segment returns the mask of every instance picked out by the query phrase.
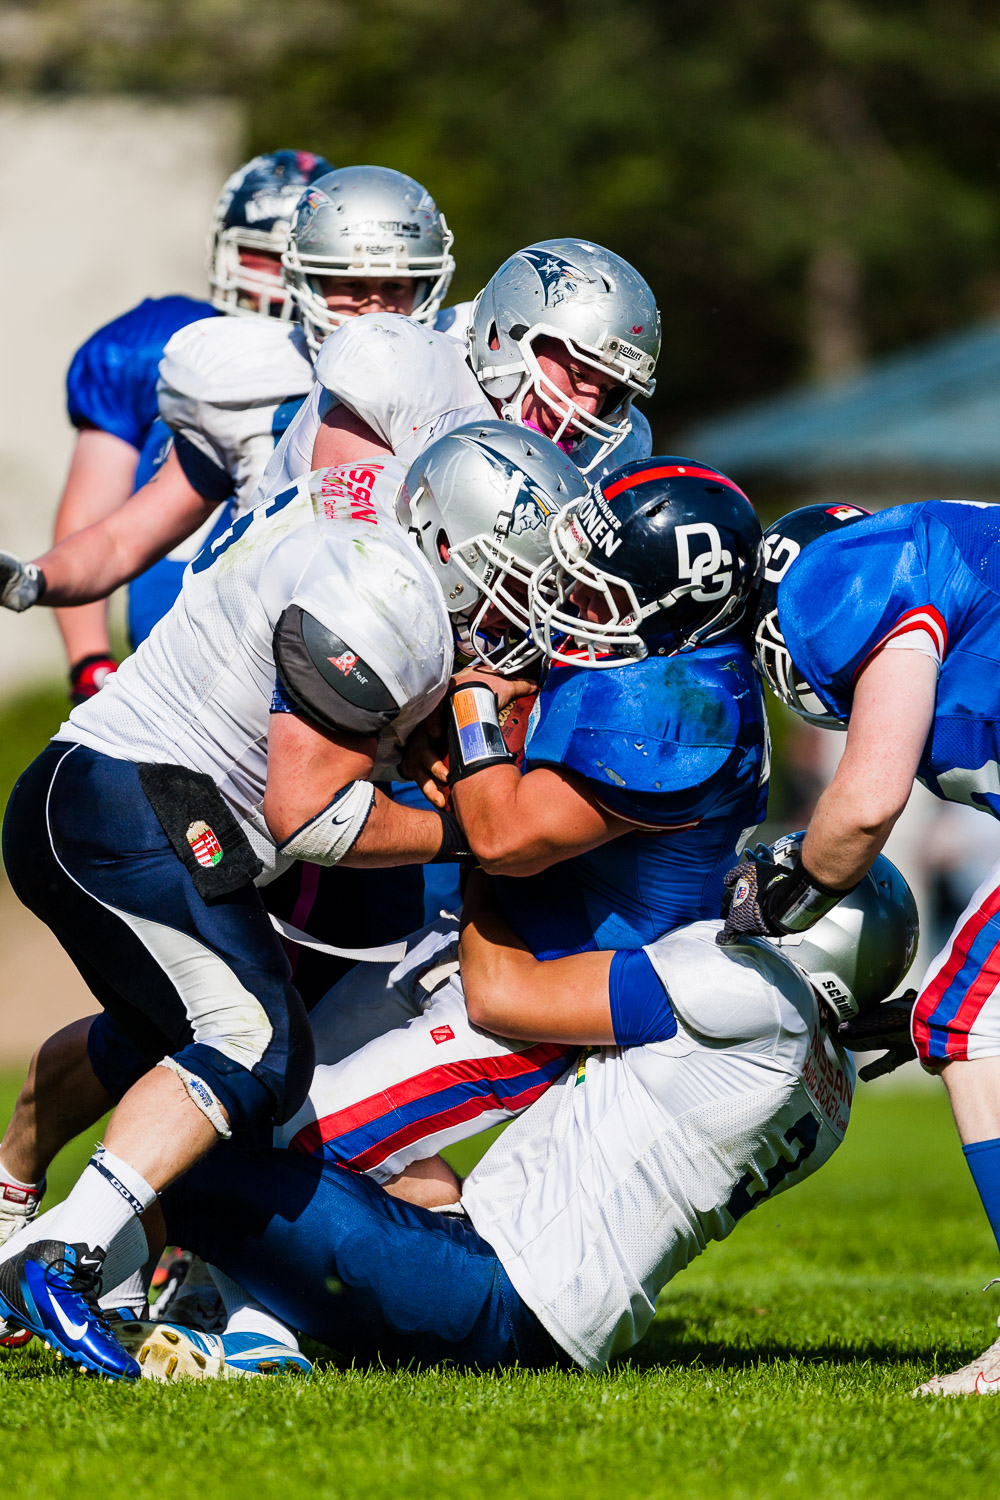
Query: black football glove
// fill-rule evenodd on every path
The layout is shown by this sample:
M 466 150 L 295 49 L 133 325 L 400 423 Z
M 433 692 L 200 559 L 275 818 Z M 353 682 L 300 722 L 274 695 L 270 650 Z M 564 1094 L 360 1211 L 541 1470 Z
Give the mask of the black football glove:
M 917 999 L 917 991 L 911 988 L 901 996 L 887 1000 L 868 1012 L 840 1024 L 837 1031 L 837 1041 L 851 1050 L 860 1052 L 883 1051 L 883 1055 L 859 1070 L 859 1077 L 868 1082 L 890 1073 L 903 1064 L 916 1058 L 917 1052 L 911 1037 L 911 1021 L 913 1009 Z
M 723 945 L 753 936 L 778 937 L 806 930 L 840 901 L 847 891 L 834 891 L 815 880 L 803 866 L 800 852 L 797 848 L 790 863 L 776 864 L 771 847 L 760 844 L 752 851 L 745 851 L 738 865 L 726 873 L 721 915 L 725 918 L 724 928 L 717 936 L 716 943 Z

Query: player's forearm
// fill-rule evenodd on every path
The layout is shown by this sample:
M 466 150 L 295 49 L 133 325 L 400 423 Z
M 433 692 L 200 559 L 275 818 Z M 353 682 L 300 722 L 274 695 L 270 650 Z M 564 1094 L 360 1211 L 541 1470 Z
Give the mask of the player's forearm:
M 843 777 L 837 776 L 820 798 L 802 848 L 802 861 L 805 868 L 820 884 L 834 890 L 849 890 L 863 877 L 881 850 L 906 803 L 907 797 L 887 797 L 883 791 L 865 784 L 864 779 L 848 771 Z
M 34 561 L 45 576 L 46 586 L 43 603 L 52 606 L 76 606 L 106 599 L 115 589 L 133 578 L 163 552 L 156 553 L 121 535 L 119 529 L 111 524 L 117 517 L 112 517 L 71 536 Z
M 68 662 L 72 665 L 86 657 L 100 655 L 111 656 L 111 646 L 108 624 L 107 604 L 104 600 L 69 609 L 57 608 L 54 612 L 57 624 L 63 639 Z
M 428 862 L 434 859 L 442 849 L 443 825 L 441 815 L 426 810 L 410 808 L 396 803 L 380 791 L 376 791 L 374 804 L 362 831 L 350 852 L 340 862 L 346 866 L 356 868 L 381 868 Z

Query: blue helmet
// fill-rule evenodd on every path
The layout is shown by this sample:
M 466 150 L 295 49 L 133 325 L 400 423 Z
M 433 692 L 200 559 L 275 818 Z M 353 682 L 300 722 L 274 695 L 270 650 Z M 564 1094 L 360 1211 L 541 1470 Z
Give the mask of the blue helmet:
M 769 527 L 764 536 L 765 563 L 762 583 L 756 606 L 754 641 L 758 672 L 781 702 L 809 722 L 836 729 L 845 727 L 825 705 L 796 667 L 787 648 L 779 619 L 778 592 L 780 583 L 805 546 L 825 535 L 866 518 L 871 513 L 852 504 L 816 505 L 800 507 Z
M 588 496 L 565 507 L 553 521 L 549 535 L 552 558 L 537 569 L 531 580 L 529 605 L 533 635 L 547 657 L 587 667 L 612 666 L 654 654 L 673 654 L 703 644 L 729 631 L 742 617 L 762 571 L 762 532 L 752 506 L 738 486 L 717 470 L 680 457 L 654 457 L 621 467 L 595 485 Z M 581 585 L 592 592 L 586 603 L 570 597 Z M 581 619 L 581 610 L 598 618 Z
M 333 169 L 327 159 L 305 151 L 284 149 L 259 155 L 235 171 L 225 183 L 215 206 L 209 245 L 210 297 L 213 306 L 224 313 L 272 316 L 288 320 L 293 316 L 293 302 L 281 279 L 281 258 L 287 248 L 291 218 L 304 189 Z M 276 261 L 273 273 L 241 264 L 241 249 Z

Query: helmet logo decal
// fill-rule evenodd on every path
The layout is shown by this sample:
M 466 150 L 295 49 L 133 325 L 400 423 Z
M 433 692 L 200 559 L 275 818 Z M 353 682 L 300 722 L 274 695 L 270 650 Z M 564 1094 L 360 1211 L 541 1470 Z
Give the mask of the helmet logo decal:
M 576 516 L 587 539 L 610 559 L 615 551 L 621 546 L 621 539 L 613 534 L 621 528 L 621 521 L 607 504 L 599 491 L 595 490 L 577 507 Z
M 535 271 L 544 290 L 546 305 L 555 306 L 578 294 L 581 282 L 590 282 L 590 278 L 581 269 L 562 257 L 547 251 L 527 249 L 519 253 L 521 257 L 529 262 Z
M 765 537 L 765 567 L 764 576 L 767 581 L 776 584 L 781 582 L 790 567 L 802 551 L 800 544 L 790 537 L 784 537 L 777 534 L 771 534 Z
M 726 597 L 731 592 L 733 581 L 731 551 L 722 548 L 720 535 L 716 526 L 708 522 L 679 525 L 675 529 L 678 557 L 678 572 L 681 580 L 692 584 L 692 597 L 700 603 Z M 708 540 L 709 552 L 699 552 L 695 558 L 691 558 L 691 541 L 697 534 Z
M 644 330 L 644 325 L 633 325 L 631 330 L 633 334 L 637 336 L 642 334 Z
M 555 509 L 537 489 L 531 489 L 523 485 L 514 502 L 509 534 L 517 536 L 529 531 L 544 530 Z

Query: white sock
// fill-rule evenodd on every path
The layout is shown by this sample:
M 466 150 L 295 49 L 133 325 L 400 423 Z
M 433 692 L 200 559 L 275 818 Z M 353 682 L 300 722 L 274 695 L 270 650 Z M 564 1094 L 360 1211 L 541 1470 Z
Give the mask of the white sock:
M 0 1249 L 0 1262 L 5 1261 L 18 1253 L 34 1242 L 47 1239 L 61 1240 L 62 1236 L 59 1230 L 58 1219 L 62 1209 L 61 1204 L 39 1215 L 5 1242 Z
M 100 1300 L 103 1307 L 128 1306 L 142 1306 L 146 1299 L 146 1288 L 142 1280 L 142 1273 L 149 1259 L 149 1249 L 141 1222 L 135 1215 L 130 1215 L 124 1226 L 116 1233 L 108 1246 L 102 1278 L 103 1286 L 109 1290 Z
M 299 1347 L 295 1333 L 266 1309 L 235 1280 L 215 1267 L 209 1266 L 211 1274 L 222 1298 L 227 1316 L 226 1333 L 245 1333 L 250 1332 L 266 1336 L 270 1341 L 281 1344 L 298 1353 Z
M 99 1306 L 106 1311 L 116 1309 L 131 1309 L 141 1318 L 147 1307 L 147 1289 L 144 1268 L 135 1271 L 110 1291 L 99 1298 Z
M 93 1248 L 108 1248 L 117 1234 L 133 1220 L 145 1246 L 138 1217 L 156 1199 L 156 1193 L 134 1168 L 99 1145 L 89 1163 L 60 1209 L 59 1236 L 67 1244 L 81 1243 Z M 144 1248 L 142 1254 L 109 1283 L 120 1281 L 145 1261 L 147 1253 Z

